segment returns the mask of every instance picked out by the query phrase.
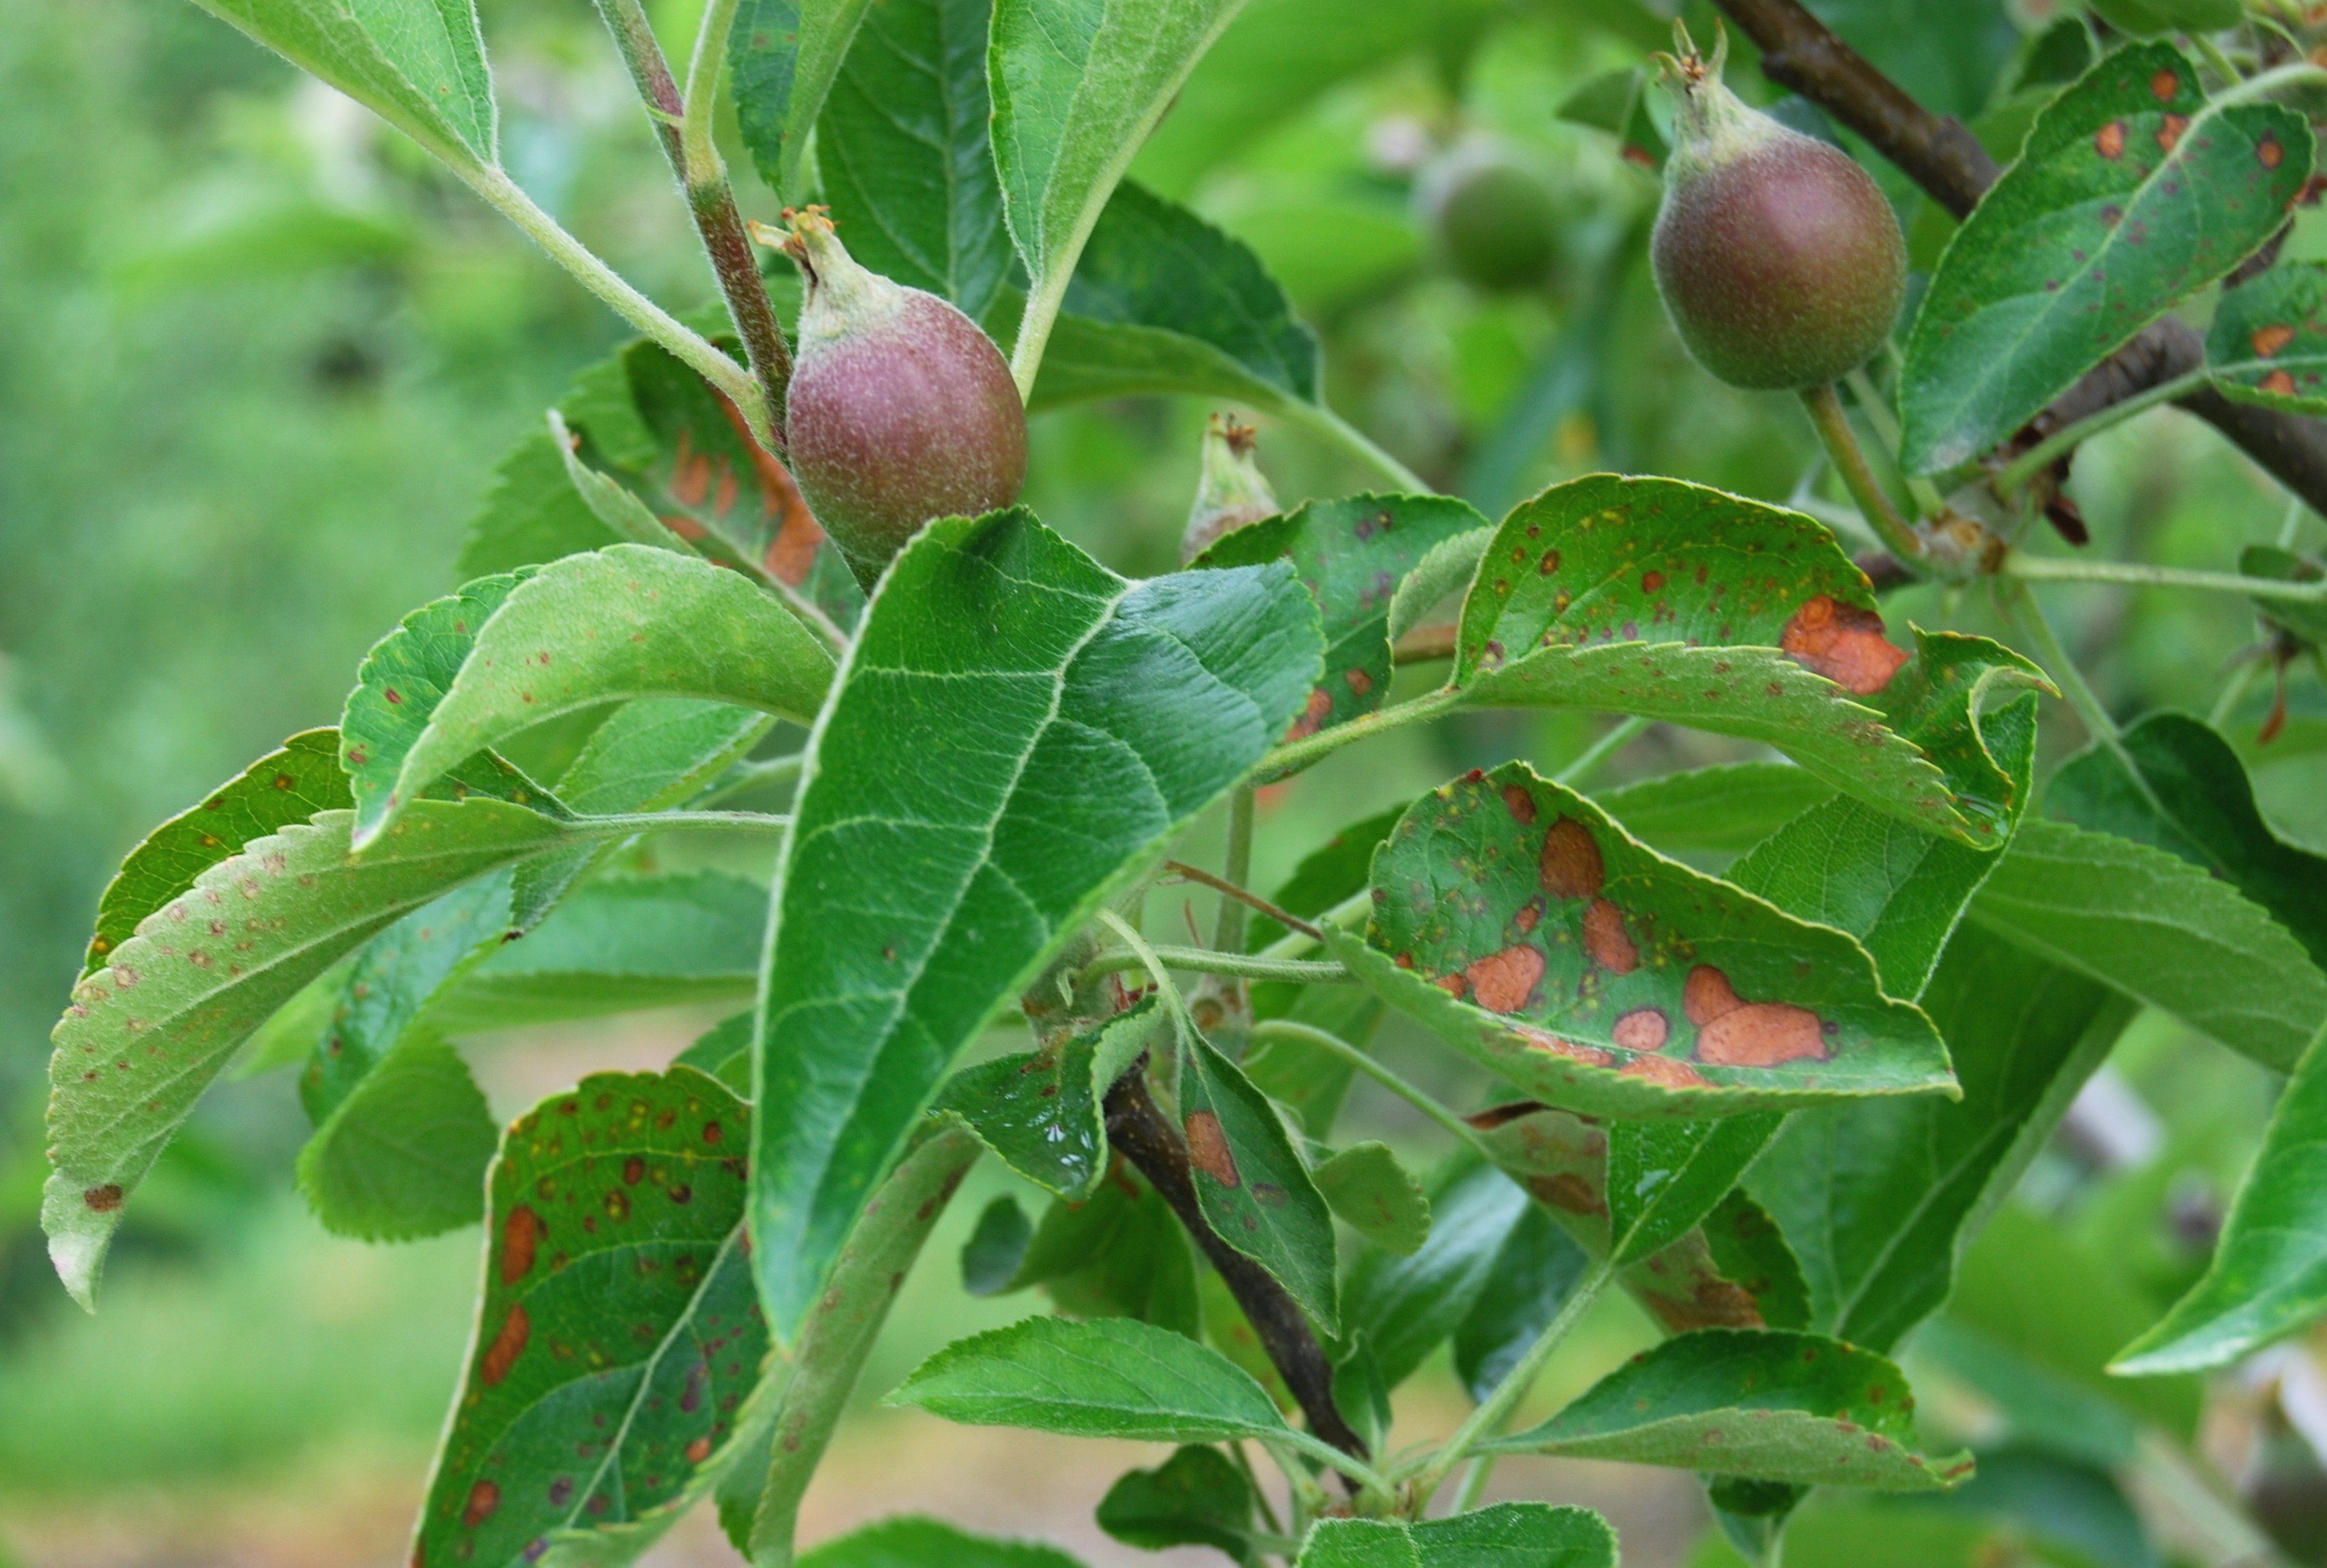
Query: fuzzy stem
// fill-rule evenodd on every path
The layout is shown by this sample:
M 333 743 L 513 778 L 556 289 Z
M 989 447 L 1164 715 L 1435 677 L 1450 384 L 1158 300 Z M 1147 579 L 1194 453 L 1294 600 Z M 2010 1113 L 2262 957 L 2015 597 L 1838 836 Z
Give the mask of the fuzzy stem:
M 1267 783 L 1285 778 L 1342 747 L 1412 723 L 1439 717 L 1460 705 L 1463 694 L 1450 686 L 1392 708 L 1384 709 L 1276 748 L 1266 756 L 1253 772 L 1256 782 Z
M 1229 802 L 1227 836 L 1221 878 L 1227 883 L 1241 890 L 1249 880 L 1255 823 L 1255 792 L 1248 784 L 1232 790 Z M 1239 953 L 1244 949 L 1248 911 L 1246 904 L 1236 897 L 1223 896 L 1216 915 L 1212 946 L 1223 953 Z
M 1142 940 L 1139 948 L 1104 953 L 1083 968 L 1081 975 L 1091 977 L 1149 967 L 1151 959 L 1163 968 L 1199 974 L 1227 975 L 1244 979 L 1312 984 L 1351 983 L 1353 978 L 1343 966 L 1332 962 L 1309 962 L 1220 951 L 1202 947 L 1150 945 Z M 1101 919 L 1111 921 L 1109 912 L 1102 911 Z
M 1576 789 L 1602 765 L 1653 724 L 1654 721 L 1640 715 L 1630 715 L 1611 727 L 1555 776 L 1553 782 Z
M 743 811 L 679 811 L 630 813 L 577 817 L 565 826 L 578 835 L 616 837 L 636 833 L 681 830 L 780 833 L 790 826 L 790 817 Z
M 2276 542 L 2281 550 L 2293 550 L 2299 539 L 2306 507 L 2301 497 L 2292 495 Z
M 1288 399 L 1276 409 L 1285 418 L 1342 450 L 1384 476 L 1402 492 L 1423 495 L 1435 493 L 1433 486 L 1329 407 L 1300 399 Z
M 761 387 L 744 369 L 630 285 L 538 206 L 506 173 L 497 167 L 453 165 L 454 171 L 485 200 L 528 236 L 558 264 L 631 324 L 689 366 L 742 408 L 757 430 L 768 426 L 768 404 Z
M 1883 545 L 1912 570 L 1928 561 L 1930 550 L 1920 534 L 1899 515 L 1870 466 L 1834 387 L 1829 384 L 1804 389 L 1799 396 L 1813 425 L 1846 489 Z
M 707 786 L 689 805 L 698 810 L 716 802 L 747 791 L 789 783 L 797 783 L 804 767 L 805 752 L 775 759 L 744 761 L 735 764 Z
M 1253 1026 L 1250 1037 L 1257 1044 L 1276 1040 L 1310 1046 L 1345 1060 L 1484 1157 L 1490 1153 L 1477 1132 L 1447 1106 L 1360 1048 L 1326 1031 L 1289 1019 L 1263 1020 Z
M 679 133 L 683 178 L 690 189 L 725 179 L 725 169 L 714 143 L 714 121 L 719 73 L 740 0 L 707 0 L 690 57 Z
M 2206 383 L 2209 373 L 2201 368 L 2155 385 L 2057 430 L 2013 461 L 1997 474 L 1993 485 L 1998 494 L 2008 499 L 2057 460 L 2089 438 L 2163 403 L 2174 401 Z
M 2238 574 L 2099 561 L 2053 559 L 2014 550 L 2005 557 L 1998 569 L 2002 575 L 2033 581 L 2105 583 L 2141 587 L 2182 588 L 2307 604 L 2327 603 L 2327 582 L 2302 583 L 2245 576 Z
M 1945 501 L 1931 481 L 1905 474 L 1897 461 L 1902 433 L 1898 418 L 1864 368 L 1849 372 L 1845 380 L 1876 437 L 1876 450 L 1883 460 L 1886 475 L 1895 480 L 1915 502 L 1919 518 L 1929 518 L 1941 512 Z

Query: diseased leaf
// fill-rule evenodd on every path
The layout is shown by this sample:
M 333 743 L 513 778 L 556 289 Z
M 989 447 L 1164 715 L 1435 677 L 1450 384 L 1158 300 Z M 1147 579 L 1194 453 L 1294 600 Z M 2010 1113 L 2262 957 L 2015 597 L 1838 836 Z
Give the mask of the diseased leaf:
M 796 1326 L 882 1168 L 921 1115 L 962 1046 L 1033 978 L 1051 952 L 1189 821 L 1238 782 L 1296 715 L 1320 667 L 1314 608 L 1286 566 L 1176 574 L 1136 584 L 1116 576 L 1019 509 L 931 524 L 895 562 L 851 649 L 840 688 L 819 720 L 782 862 L 763 992 L 752 1237 L 762 1293 L 780 1334 Z
M 1374 1245 L 1400 1256 L 1412 1255 L 1426 1239 L 1431 1225 L 1430 1206 L 1420 1184 L 1399 1162 L 1388 1145 L 1377 1141 L 1365 1141 L 1342 1149 L 1316 1167 L 1313 1173 L 1316 1188 L 1334 1214 Z
M 1413 1254 L 1401 1256 L 1378 1246 L 1368 1246 L 1356 1256 L 1343 1288 L 1342 1311 L 1345 1340 L 1363 1339 L 1387 1387 L 1394 1388 L 1418 1367 L 1432 1351 L 1467 1320 L 1487 1287 L 1507 1240 L 1528 1210 L 1527 1195 L 1500 1172 L 1486 1166 L 1457 1164 L 1434 1182 L 1430 1194 L 1433 1219 L 1430 1234 Z
M 1617 1556 L 1615 1535 L 1599 1516 L 1583 1508 L 1531 1502 L 1505 1502 L 1442 1519 L 1414 1522 L 1348 1518 L 1322 1518 L 1312 1529 L 1298 1557 L 1299 1568 L 1615 1568 Z
M 1056 299 L 1066 285 L 1100 211 L 1135 153 L 1197 61 L 1237 11 L 1239 0 L 997 0 L 993 19 L 989 61 L 995 164 L 1001 177 L 1006 221 L 1037 299 Z
M 2327 266 L 2317 262 L 2284 262 L 2221 294 L 2207 337 L 2207 368 L 2217 388 L 2231 398 L 2301 415 L 2327 415 Z
M 1914 322 L 1901 381 L 1902 460 L 1911 473 L 1939 472 L 1968 462 L 2005 438 L 2135 332 L 2253 252 L 2282 224 L 2312 171 L 2313 136 L 2300 114 L 2276 104 L 2210 102 L 2200 89 L 2198 70 L 2170 43 L 2130 45 L 2107 56 L 2037 116 L 2018 159 L 1987 191 L 1949 243 Z
M 571 830 L 537 813 L 488 798 L 456 804 L 420 801 L 366 860 L 350 859 L 350 815 L 335 811 L 247 844 L 240 854 L 203 872 L 185 892 L 155 910 L 110 956 L 107 966 L 82 978 L 54 1034 L 48 1126 L 52 1170 L 44 1190 L 42 1218 L 53 1263 L 74 1298 L 89 1306 L 107 1246 L 126 1199 L 209 1085 L 254 1029 L 342 955 L 402 915 L 467 881 L 560 845 Z
M 2010 781 L 1962 721 L 1995 686 L 2043 684 L 2033 665 L 1986 639 L 1918 632 L 1914 656 L 1887 641 L 1868 583 L 1823 527 L 1799 515 L 1679 481 L 1593 475 L 1555 487 L 1513 510 L 1495 533 L 1463 609 L 1453 684 L 1471 705 L 1582 707 L 1641 714 L 1772 744 L 1832 786 L 1930 832 L 1948 834 L 1984 850 L 2000 843 Z
M 197 0 L 203 7 L 381 117 L 438 157 L 465 172 L 487 171 L 498 163 L 498 123 L 491 80 L 475 10 L 469 0 L 371 0 L 360 7 L 322 0 Z
M 1280 1282 L 1319 1327 L 1330 1334 L 1338 1329 L 1337 1252 L 1332 1216 L 1275 1108 L 1238 1069 L 1199 1032 L 1183 1032 L 1180 1085 L 1180 1108 L 1196 1196 L 1206 1220 L 1229 1246 L 1257 1263 Z
M 932 1109 L 958 1118 L 1017 1173 L 1061 1197 L 1079 1200 L 1089 1197 L 1105 1173 L 1109 1158 L 1102 1105 L 1106 1093 L 1140 1057 L 1158 1019 L 1160 1004 L 1151 996 L 1086 1032 L 1030 1052 L 1011 1053 L 955 1073 L 941 1088 Z
M 321 728 L 298 733 L 192 807 L 155 827 L 125 860 L 103 893 L 82 973 L 93 974 L 146 917 L 191 887 L 202 872 L 239 852 L 245 845 L 325 810 L 346 808 L 351 802 L 339 761 L 338 732 Z
M 1972 902 L 1972 918 L 2015 944 L 2160 1009 L 2276 1070 L 2289 1070 L 2327 1014 L 2327 980 L 2294 939 L 2261 908 L 2203 869 L 2148 845 L 2046 820 L 2025 821 L 1996 871 Z
M 899 1515 L 821 1544 L 799 1556 L 799 1568 L 1081 1568 L 1077 1558 L 1043 1543 L 1003 1539 L 974 1534 L 939 1519 Z
M 1635 837 L 1667 854 L 1696 852 L 1733 854 L 1748 850 L 1808 810 L 1835 798 L 1834 787 L 1806 769 L 1790 763 L 1744 762 L 1710 766 L 1593 791 L 1593 799 Z
M 1247 1474 L 1216 1448 L 1189 1446 L 1179 1449 L 1156 1470 L 1127 1471 L 1110 1489 L 1096 1510 L 1096 1521 L 1108 1535 L 1129 1545 L 1151 1551 L 1179 1545 L 1210 1545 L 1251 1568 L 1256 1568 L 1259 1557 L 1252 1542 L 1254 1491 Z
M 981 322 L 1010 287 L 1024 285 L 1002 217 L 1001 192 L 991 158 L 986 67 L 990 0 L 887 0 L 867 12 L 817 126 L 817 150 L 825 199 L 855 259 L 875 272 L 949 300 Z
M 1801 1265 L 1772 1218 L 1741 1188 L 1733 1189 L 1704 1219 L 1702 1233 L 1706 1253 L 1722 1277 L 1735 1283 L 1752 1298 L 1766 1327 L 1801 1330 L 1811 1325 L 1808 1291 Z
M 1007 1194 L 995 1198 L 983 1211 L 960 1255 L 962 1287 L 971 1296 L 986 1297 L 1009 1291 L 1020 1271 L 1033 1237 L 1033 1227 L 1014 1197 Z
M 1972 898 L 2002 857 L 1916 830 L 1854 799 L 1837 798 L 1810 809 L 1757 846 L 1727 873 L 1727 880 L 1800 918 L 1846 931 L 1865 947 L 1889 995 L 1917 999 Z M 2003 829 L 2009 834 L 2032 795 L 2036 726 L 2035 698 L 2023 695 L 1983 723 L 1975 710 L 1967 718 L 1975 738 L 1997 761 L 2010 781 Z
M 1929 1460 L 1916 1449 L 1912 1394 L 1899 1369 L 1879 1356 L 1840 1341 L 1791 1330 L 1706 1329 L 1668 1339 L 1608 1376 L 1547 1423 L 1483 1446 L 1493 1451 L 1539 1453 L 1675 1466 L 1706 1473 L 1778 1482 L 1865 1487 L 1893 1491 L 1942 1490 L 1971 1473 L 1969 1454 Z
M 2131 1017 L 2133 1006 L 2093 982 L 2012 947 L 1984 929 L 1967 926 L 1949 943 L 1922 1001 L 1948 1043 L 1963 1099 L 1871 1100 L 1803 1112 L 1793 1116 L 1747 1178 L 1747 1189 L 1775 1219 L 1799 1261 L 1809 1289 L 1810 1325 L 1866 1348 L 1887 1350 L 1946 1299 L 1960 1256 L 2003 1195 L 2009 1191 Z
M 806 721 L 816 714 L 831 677 L 831 658 L 791 614 L 734 573 L 648 546 L 621 544 L 600 552 L 562 558 L 502 590 L 497 602 L 479 583 L 416 614 L 369 657 L 342 723 L 342 754 L 358 803 L 359 848 L 368 845 L 426 784 L 501 738 L 557 714 L 620 698 L 682 697 L 733 703 Z M 448 661 L 423 638 L 420 617 L 449 622 L 440 633 L 448 655 L 465 635 L 449 686 L 438 680 Z M 412 649 L 408 666 L 394 657 Z
M 1555 1318 L 1590 1265 L 1589 1255 L 1537 1204 L 1526 1207 L 1506 1233 L 1471 1310 L 1453 1332 L 1453 1353 L 1455 1372 L 1473 1401 L 1482 1403 Z
M 416 1534 L 415 1554 L 424 1562 L 517 1562 L 544 1543 L 578 1552 L 628 1536 L 638 1549 L 710 1487 L 743 1424 L 769 1342 L 743 1251 L 744 1105 L 714 1080 L 684 1066 L 661 1075 L 593 1074 L 575 1090 L 548 1098 L 511 1125 L 490 1174 L 485 1264 L 477 1328 Z
M 1697 1122 L 1618 1122 L 1609 1128 L 1606 1185 L 1612 1259 L 1620 1266 L 1649 1256 L 1683 1237 L 1719 1205 L 1779 1130 L 1784 1116 L 1778 1112 Z
M 762 180 L 785 201 L 797 202 L 806 194 L 803 173 L 810 135 L 868 6 L 868 0 L 742 0 L 728 41 L 728 61 L 740 129 Z
M 1197 558 L 1197 567 L 1255 565 L 1282 557 L 1291 561 L 1319 605 L 1327 644 L 1324 675 L 1291 733 L 1294 739 L 1379 709 L 1393 675 L 1389 613 L 1400 584 L 1438 545 L 1461 535 L 1484 530 L 1485 521 L 1469 504 L 1451 498 L 1366 494 L 1336 499 L 1307 501 L 1285 516 L 1262 520 L 1226 534 Z
M 956 1341 L 930 1357 L 889 1396 L 888 1404 L 922 1408 L 948 1420 L 972 1424 L 1019 1426 L 1070 1435 L 1186 1443 L 1247 1438 L 1282 1439 L 1289 1433 L 1275 1405 L 1257 1383 L 1216 1352 L 1180 1334 L 1121 1317 L 1077 1322 L 1057 1318 L 1036 1318 Z
M 1444 786 L 1412 807 L 1375 860 L 1375 915 L 1363 937 L 1328 929 L 1328 948 L 1386 1001 L 1417 1018 L 1461 1052 L 1540 1100 L 1587 1114 L 1646 1119 L 1729 1115 L 1863 1096 L 1956 1092 L 1944 1046 L 1919 1011 L 1883 996 L 1866 954 L 1845 934 L 1799 921 L 1756 898 L 1652 854 L 1582 798 L 1515 763 Z
M 498 1127 L 463 1059 L 441 1039 L 424 1031 L 406 1035 L 336 1106 L 298 1157 L 299 1188 L 330 1230 L 370 1240 L 398 1240 L 432 1235 L 477 1221 L 483 1209 L 483 1178 L 498 1141 Z
M 2279 1338 L 2313 1325 L 2327 1310 L 2327 1169 L 2319 1157 L 2322 1129 L 2327 1129 L 2327 1029 L 2299 1060 L 2275 1109 L 2252 1168 L 2244 1181 L 2205 1276 L 2161 1321 L 2118 1354 L 2109 1370 L 2122 1376 L 2154 1376 L 2223 1366 Z
M 2294 845 L 2274 832 L 2257 810 L 2251 784 L 2232 747 L 2211 727 L 2182 714 L 2149 714 L 2123 733 L 2119 743 L 2139 775 L 2129 774 L 2114 751 L 2098 745 L 2070 760 L 2047 784 L 2046 812 L 2081 827 L 2152 845 L 2217 874 L 2264 908 L 2304 946 L 2315 965 L 2327 969 L 2327 857 Z

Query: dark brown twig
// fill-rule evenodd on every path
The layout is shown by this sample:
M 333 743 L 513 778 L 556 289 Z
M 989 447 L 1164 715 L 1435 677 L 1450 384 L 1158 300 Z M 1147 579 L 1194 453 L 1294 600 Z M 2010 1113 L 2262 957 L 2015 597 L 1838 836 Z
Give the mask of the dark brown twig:
M 1360 1461 L 1369 1457 L 1366 1443 L 1343 1419 L 1332 1395 L 1332 1369 L 1300 1309 L 1280 1283 L 1262 1267 L 1228 1245 L 1204 1218 L 1193 1187 L 1187 1148 L 1148 1090 L 1142 1064 L 1119 1079 L 1104 1101 L 1109 1143 L 1157 1189 L 1214 1266 L 1247 1317 L 1317 1437 Z
M 1830 31 L 1796 0 L 1715 0 L 1715 5 L 1762 51 L 1762 70 L 1771 79 L 1803 96 L 1858 134 L 1959 219 L 1968 213 L 2000 171 L 1994 160 L 1959 121 L 1931 114 Z M 2207 387 L 2177 400 L 2177 406 L 2212 425 L 2314 509 L 2327 509 L 2327 422 L 2237 403 Z M 2073 404 L 2088 414 L 2158 384 L 2203 361 L 2203 345 L 2192 328 L 2170 316 L 2144 330 L 2037 419 L 2056 430 L 2080 415 L 2061 414 Z
M 1164 869 L 1182 879 L 1204 885 L 1264 915 L 1287 929 L 1321 941 L 1323 935 L 1319 929 L 1272 902 L 1202 869 L 1177 860 L 1167 859 L 1163 863 Z

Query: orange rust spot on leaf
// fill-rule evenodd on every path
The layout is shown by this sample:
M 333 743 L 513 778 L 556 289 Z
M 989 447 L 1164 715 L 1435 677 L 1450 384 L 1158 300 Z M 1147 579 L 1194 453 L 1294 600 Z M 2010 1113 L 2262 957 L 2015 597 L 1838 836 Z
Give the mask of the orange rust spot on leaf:
M 1582 924 L 1583 944 L 1587 954 L 1601 967 L 1617 975 L 1627 975 L 1637 969 L 1640 961 L 1638 949 L 1626 930 L 1623 912 L 1606 898 L 1595 898 L 1584 911 Z
M 505 1285 L 512 1285 L 524 1278 L 533 1266 L 543 1226 L 536 1211 L 528 1206 L 520 1204 L 511 1210 L 504 1223 L 500 1267 L 501 1279 Z
M 108 1183 L 87 1189 L 83 1195 L 84 1205 L 94 1212 L 109 1212 L 118 1209 L 122 1205 L 124 1199 L 123 1190 L 118 1184 Z
M 500 1494 L 499 1486 L 491 1479 L 479 1479 L 472 1489 L 466 1500 L 462 1517 L 464 1526 L 473 1529 L 484 1523 L 497 1509 Z
M 1637 1058 L 1618 1070 L 1621 1076 L 1644 1080 L 1669 1088 L 1706 1087 L 1707 1081 L 1689 1064 L 1670 1057 L 1650 1054 Z
M 1801 1059 L 1824 1059 L 1827 1052 L 1821 1022 L 1816 1013 L 1791 1004 L 1774 1003 L 1746 1003 L 1724 1013 L 1702 1028 L 1696 1045 L 1697 1059 L 1718 1066 L 1770 1067 Z
M 1518 932 L 1522 935 L 1531 934 L 1539 925 L 1543 913 L 1543 901 L 1539 898 L 1531 900 L 1518 911 L 1513 923 Z
M 1685 979 L 1683 1003 L 1685 1014 L 1692 1024 L 1702 1027 L 1743 1004 L 1724 972 L 1711 966 L 1700 965 L 1693 968 Z
M 2294 340 L 2296 332 L 2292 326 L 2281 323 L 2266 326 L 2256 330 L 2250 336 L 2251 348 L 2259 356 L 2265 358 L 2274 357 Z
M 1533 947 L 1520 943 L 1468 965 L 1464 973 L 1477 1004 L 1495 1013 L 1512 1013 L 1523 1006 L 1546 971 L 1546 956 Z
M 2100 128 L 2095 136 L 2095 147 L 2104 159 L 2115 160 L 2122 156 L 2126 138 L 2126 128 L 2123 120 L 2113 120 Z
M 2296 393 L 2296 386 L 2290 373 L 2282 369 L 2273 370 L 2258 383 L 2259 389 L 2274 395 L 2292 397 Z
M 724 1130 L 720 1123 L 713 1121 L 705 1125 L 701 1134 L 702 1141 L 707 1144 L 718 1144 L 724 1137 Z
M 1603 1216 L 1607 1211 L 1603 1197 L 1587 1180 L 1573 1172 L 1562 1172 L 1555 1175 L 1531 1177 L 1527 1181 L 1528 1190 L 1541 1201 L 1553 1208 L 1581 1216 Z
M 1242 1178 L 1217 1114 L 1202 1109 L 1186 1117 L 1185 1129 L 1192 1164 L 1227 1188 L 1233 1190 L 1240 1186 Z
M 1294 720 L 1284 738 L 1288 742 L 1303 739 L 1320 732 L 1332 711 L 1332 696 L 1324 687 L 1319 686 L 1312 691 L 1304 705 L 1303 714 Z
M 1606 1067 L 1613 1065 L 1615 1059 L 1613 1053 L 1601 1048 L 1566 1040 L 1535 1028 L 1521 1026 L 1516 1031 L 1529 1048 L 1565 1058 L 1587 1066 Z
M 1451 996 L 1459 999 L 1464 995 L 1467 988 L 1467 980 L 1462 973 L 1454 973 L 1435 977 L 1431 982 Z
M 1590 899 L 1598 897 L 1606 879 L 1601 849 L 1586 826 L 1578 820 L 1563 815 L 1547 835 L 1539 866 L 1542 887 L 1554 896 L 1565 899 Z
M 1514 784 L 1505 786 L 1502 794 L 1508 810 L 1513 820 L 1521 826 L 1532 826 L 1537 817 L 1537 807 L 1532 796 L 1523 786 Z
M 633 1155 L 626 1159 L 622 1171 L 622 1180 L 626 1185 L 635 1186 L 644 1178 L 645 1165 L 642 1156 Z
M 496 1386 L 503 1380 L 526 1347 L 530 1332 L 529 1318 L 522 1303 L 513 1305 L 480 1363 L 480 1377 L 488 1386 Z
M 2177 96 L 2181 86 L 2177 74 L 2170 68 L 2160 70 L 2153 75 L 2149 85 L 2153 95 L 2161 102 L 2171 102 Z
M 1661 1049 L 1669 1036 L 1669 1022 L 1665 1013 L 1658 1008 L 1637 1008 L 1618 1017 L 1612 1032 L 1613 1041 L 1621 1048 L 1636 1052 L 1652 1052 Z
M 1653 594 L 1660 591 L 1667 582 L 1666 574 L 1659 571 L 1652 569 L 1644 574 L 1641 584 L 1642 590 L 1646 593 Z
M 2257 146 L 2257 159 L 2265 169 L 2275 171 L 2283 163 L 2285 157 L 2285 148 L 2275 135 L 2266 135 Z
M 708 1436 L 699 1436 L 687 1444 L 684 1453 L 690 1463 L 700 1465 L 710 1456 L 713 1445 Z
M 2172 153 L 2188 126 L 2187 117 L 2177 115 L 2168 115 L 2163 117 L 2162 125 L 2155 136 L 2155 140 L 2162 150 Z
M 1885 639 L 1881 617 L 1871 611 L 1843 605 L 1821 593 L 1805 603 L 1787 623 L 1781 636 L 1781 649 L 1812 671 L 1832 680 L 1855 695 L 1866 695 L 1882 690 L 1910 655 Z

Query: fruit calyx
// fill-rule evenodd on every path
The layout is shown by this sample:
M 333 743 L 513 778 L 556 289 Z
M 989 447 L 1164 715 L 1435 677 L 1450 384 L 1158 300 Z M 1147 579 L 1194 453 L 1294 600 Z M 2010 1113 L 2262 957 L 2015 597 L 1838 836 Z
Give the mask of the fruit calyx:
M 806 290 L 799 329 L 799 350 L 805 353 L 811 344 L 873 329 L 897 319 L 905 306 L 908 290 L 858 264 L 839 240 L 827 208 L 785 209 L 786 226 L 778 246 L 798 266 Z
M 1683 23 L 1674 23 L 1676 52 L 1654 54 L 1662 81 L 1671 89 L 1675 108 L 1673 145 L 1667 163 L 1667 178 L 1671 180 L 1675 165 L 1681 165 L 1683 177 L 1733 163 L 1798 134 L 1740 99 L 1724 80 L 1728 51 L 1727 31 L 1716 25 L 1715 48 L 1709 58 L 1699 51 Z
M 1183 563 L 1192 560 L 1221 536 L 1278 513 L 1282 509 L 1254 457 L 1258 432 L 1231 415 L 1212 415 L 1201 442 L 1201 462 L 1198 490 L 1183 533 L 1180 555 Z

